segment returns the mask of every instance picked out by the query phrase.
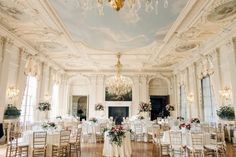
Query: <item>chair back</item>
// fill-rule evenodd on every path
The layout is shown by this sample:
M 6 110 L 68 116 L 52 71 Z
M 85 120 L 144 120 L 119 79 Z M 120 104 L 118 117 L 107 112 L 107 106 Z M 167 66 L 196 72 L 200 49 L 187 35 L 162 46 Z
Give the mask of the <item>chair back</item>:
M 162 130 L 165 131 L 166 131 L 170 130 L 170 126 L 167 124 L 163 124 L 162 126 Z
M 80 143 L 81 138 L 82 128 L 78 128 L 76 132 L 76 143 Z
M 161 140 L 163 139 L 164 132 L 162 130 L 158 129 L 155 133 L 155 135 L 154 135 L 157 140 L 157 143 L 160 144 L 161 144 Z
M 201 124 L 201 131 L 205 132 L 209 132 L 209 124 Z
M 199 132 L 192 132 L 191 135 L 192 141 L 192 145 L 193 147 L 198 146 L 203 146 L 204 144 L 204 138 L 203 133 Z
M 69 130 L 64 130 L 60 131 L 60 146 L 63 146 L 68 145 L 70 138 L 71 131 Z
M 103 132 L 106 127 L 107 129 L 107 123 L 101 123 L 100 126 L 100 130 L 98 130 L 102 133 Z
M 34 132 L 33 135 L 33 148 L 44 147 L 46 146 L 47 136 L 47 132 L 45 131 L 41 132 Z
M 135 123 L 134 126 L 134 132 L 137 134 L 142 134 L 143 132 L 143 127 L 141 123 Z
M 182 145 L 182 132 L 180 131 L 170 131 L 170 144 L 173 145 L 178 145 L 178 146 Z
M 17 155 L 18 140 L 19 134 L 20 133 L 12 131 L 10 132 L 10 136 L 9 140 L 11 142 L 7 144 L 6 157 L 16 157 Z

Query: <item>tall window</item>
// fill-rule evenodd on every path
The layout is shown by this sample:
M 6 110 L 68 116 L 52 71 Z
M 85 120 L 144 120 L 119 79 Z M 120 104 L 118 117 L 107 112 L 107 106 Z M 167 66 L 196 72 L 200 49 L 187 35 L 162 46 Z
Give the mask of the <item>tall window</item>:
M 187 113 L 188 115 L 187 110 L 187 102 L 186 93 L 183 85 L 181 86 L 180 87 L 180 116 L 184 118 L 186 121 L 187 117 Z
M 51 113 L 51 117 L 54 118 L 57 116 L 58 116 L 59 112 L 58 107 L 59 109 L 59 99 L 58 101 L 59 97 L 59 85 L 55 83 L 53 86 L 52 93 L 52 100 Z
M 33 113 L 35 107 L 36 101 L 37 85 L 37 81 L 36 77 L 31 76 L 27 76 L 27 79 L 26 86 L 25 90 L 21 107 L 21 116 L 20 118 L 21 122 L 33 122 L 34 118 Z
M 210 83 L 210 78 L 211 77 L 207 76 L 205 77 L 201 80 L 202 92 L 203 108 L 202 106 L 203 111 L 204 121 L 209 122 L 215 122 L 216 120 L 216 105 L 214 104 L 214 100 L 212 92 L 211 81 Z

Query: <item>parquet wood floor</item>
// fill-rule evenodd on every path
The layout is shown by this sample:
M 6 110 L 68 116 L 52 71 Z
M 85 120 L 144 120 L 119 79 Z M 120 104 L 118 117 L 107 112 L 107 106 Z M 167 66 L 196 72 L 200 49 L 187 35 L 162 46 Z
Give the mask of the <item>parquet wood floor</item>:
M 153 150 L 153 144 L 151 143 L 136 142 L 132 142 L 132 157 L 158 157 L 158 150 L 154 148 Z M 82 152 L 81 157 L 102 157 L 102 153 L 103 145 L 102 143 L 92 144 L 84 144 L 83 142 L 82 147 Z M 236 157 L 236 146 L 234 146 L 231 144 L 227 144 L 227 157 Z M 4 145 L 0 146 L 0 157 L 5 157 L 5 152 L 6 146 L 2 146 Z

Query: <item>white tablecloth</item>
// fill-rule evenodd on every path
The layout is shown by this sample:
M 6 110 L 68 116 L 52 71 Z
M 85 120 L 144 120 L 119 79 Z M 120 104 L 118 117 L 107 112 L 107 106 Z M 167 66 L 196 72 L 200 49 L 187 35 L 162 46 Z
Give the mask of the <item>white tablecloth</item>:
M 122 142 L 121 146 L 116 146 L 118 145 L 112 144 L 110 143 L 110 139 L 108 135 L 108 132 L 105 132 L 104 139 L 103 156 L 110 157 L 114 157 L 112 156 L 119 157 L 131 157 L 132 150 L 131 147 L 130 132 L 126 132 L 125 135 L 125 136 Z
M 182 144 L 185 145 L 192 146 L 192 143 L 191 132 L 183 132 L 182 135 Z M 165 131 L 163 135 L 162 142 L 169 144 L 170 144 L 170 134 L 169 136 L 170 131 Z M 210 133 L 205 133 L 203 134 L 204 138 L 204 145 L 209 144 L 210 142 L 210 135 L 211 137 Z

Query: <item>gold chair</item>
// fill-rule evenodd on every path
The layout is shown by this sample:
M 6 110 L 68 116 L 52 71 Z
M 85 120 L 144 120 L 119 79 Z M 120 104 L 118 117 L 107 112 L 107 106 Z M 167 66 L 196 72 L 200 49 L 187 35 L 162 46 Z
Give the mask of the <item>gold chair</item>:
M 96 142 L 103 142 L 104 139 L 103 134 L 104 129 L 108 126 L 107 125 L 106 123 L 102 123 L 99 125 L 99 129 L 100 130 L 96 131 Z
M 215 155 L 217 157 L 221 155 L 221 156 L 225 156 L 226 157 L 226 146 L 225 141 L 224 132 L 215 132 L 217 133 L 212 133 L 211 135 L 210 144 L 208 144 L 204 146 L 206 154 L 207 155 Z
M 33 135 L 33 150 L 32 148 L 33 152 L 33 157 L 46 157 L 46 151 L 47 147 L 46 143 L 47 137 L 47 132 L 45 131 L 43 132 L 34 132 Z
M 157 147 L 159 151 L 159 155 L 160 157 L 164 155 L 165 156 L 169 156 L 170 152 L 169 151 L 170 145 L 169 143 L 163 142 L 162 138 L 163 139 L 164 132 L 159 129 L 157 129 L 153 136 L 153 139 L 154 143 Z
M 78 152 L 80 152 L 80 157 L 81 155 L 81 136 L 82 128 L 78 128 L 76 132 L 76 136 L 74 140 L 70 140 L 69 145 L 69 150 L 70 148 L 69 152 L 69 156 L 71 157 L 71 154 L 74 153 L 76 154 L 76 157 L 78 157 Z
M 134 137 L 135 141 L 138 141 L 138 139 L 143 140 L 144 138 L 143 127 L 141 123 L 138 123 L 134 124 Z
M 180 131 L 170 131 L 170 142 L 171 156 L 175 156 L 175 154 L 180 154 L 180 156 L 183 156 L 185 153 L 185 148 L 182 141 L 182 132 Z
M 92 142 L 93 142 L 93 138 L 94 138 L 95 131 L 92 125 L 91 127 L 89 124 L 82 124 L 82 134 L 83 132 L 82 136 L 83 142 L 87 143 Z
M 154 124 L 149 128 L 148 129 L 148 139 L 151 137 L 153 141 L 153 137 L 155 137 L 155 135 L 160 128 L 160 125 L 156 124 Z
M 18 140 L 18 134 L 14 132 L 10 132 L 9 141 L 10 143 L 7 144 L 6 155 L 6 157 L 16 157 L 17 155 Z
M 199 156 L 204 157 L 204 138 L 203 133 L 199 132 L 193 132 L 195 133 L 191 133 L 192 145 L 190 146 L 188 145 L 187 147 L 188 157 L 190 154 L 194 156 L 197 155 L 201 155 Z
M 21 133 L 17 131 L 11 131 L 10 134 L 10 144 L 8 144 L 7 150 L 7 153 L 5 153 L 10 155 L 8 156 L 12 156 L 12 153 L 9 153 L 8 151 L 13 151 L 13 154 L 15 154 L 14 152 L 16 151 L 16 156 L 19 157 L 28 157 L 28 151 L 29 145 L 18 140 L 21 138 L 19 138 L 21 135 Z M 16 150 L 14 150 L 15 148 Z
M 52 157 L 60 157 L 67 156 L 68 152 L 69 145 L 70 135 L 71 131 L 69 130 L 64 130 L 60 131 L 60 139 L 59 144 L 53 144 L 52 147 Z

